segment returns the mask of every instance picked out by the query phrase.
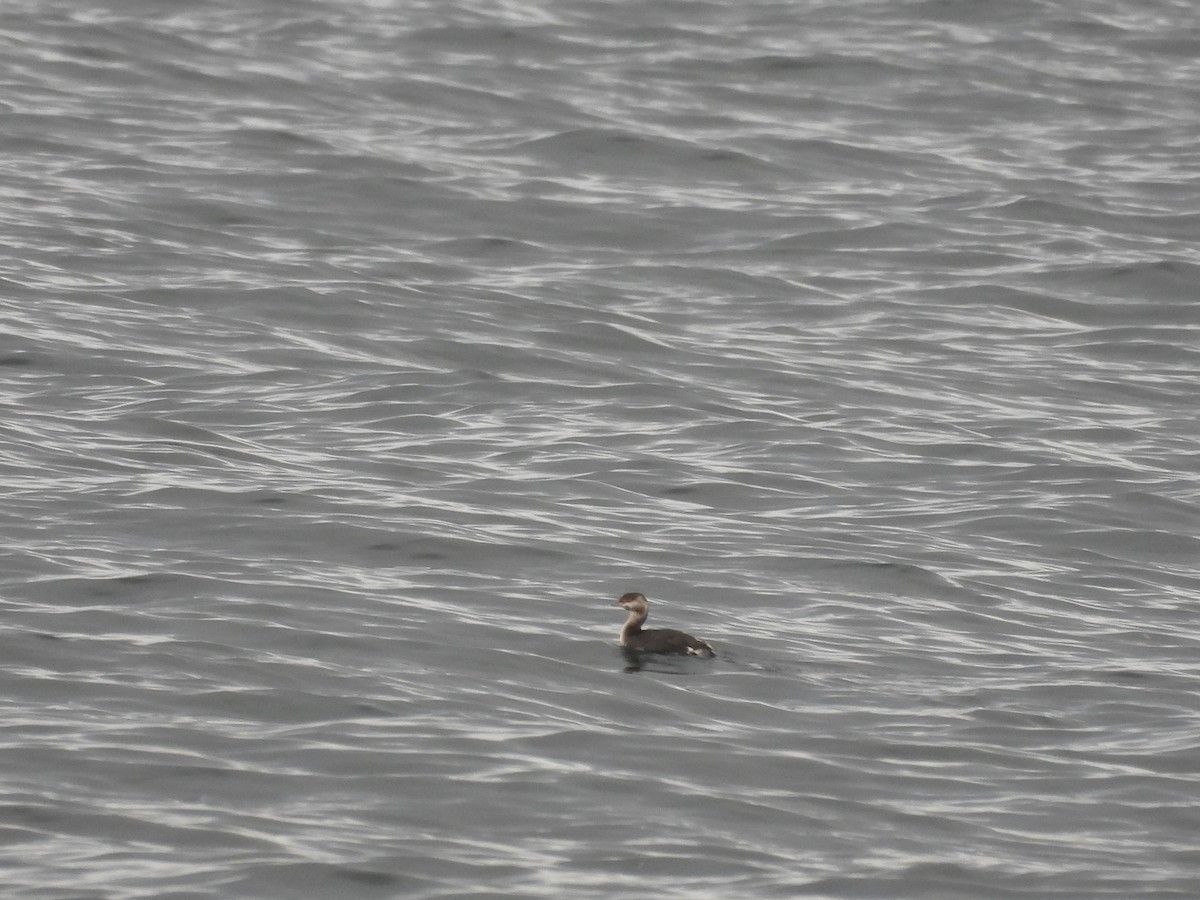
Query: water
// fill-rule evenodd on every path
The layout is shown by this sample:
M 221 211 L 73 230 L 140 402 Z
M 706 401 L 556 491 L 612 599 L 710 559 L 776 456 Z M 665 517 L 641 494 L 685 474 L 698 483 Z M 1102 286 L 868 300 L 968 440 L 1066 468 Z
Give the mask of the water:
M 0 672 L 4 710 L 0 818 L 5 897 L 45 900 L 536 897 L 1193 897 L 1200 893 L 1200 516 L 1196 425 L 1200 33 L 1190 3 L 745 2 L 123 3 L 11 3 L 2 14 L 0 437 Z M 716 645 L 718 660 L 653 660 L 630 673 L 614 642 L 627 590 L 652 598 L 652 624 L 687 628 Z

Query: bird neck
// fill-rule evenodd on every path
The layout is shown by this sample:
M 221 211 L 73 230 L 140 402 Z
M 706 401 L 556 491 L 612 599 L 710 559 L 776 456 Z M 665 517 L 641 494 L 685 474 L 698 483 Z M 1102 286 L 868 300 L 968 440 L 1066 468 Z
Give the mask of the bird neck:
M 642 630 L 642 626 L 648 617 L 648 611 L 639 611 L 631 610 L 628 617 L 621 630 L 621 636 L 623 640 L 630 636 L 638 633 Z

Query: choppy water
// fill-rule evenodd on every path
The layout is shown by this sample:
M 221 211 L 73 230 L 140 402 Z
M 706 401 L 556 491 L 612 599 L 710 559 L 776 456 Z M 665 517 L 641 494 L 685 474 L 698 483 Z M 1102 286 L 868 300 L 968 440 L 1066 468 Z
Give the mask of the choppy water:
M 62 900 L 137 898 L 1188 897 L 1200 896 L 1200 471 L 1197 377 L 1200 372 L 1200 26 L 1190 2 L 670 2 L 120 2 L 15 2 L 0 13 L 0 244 L 1 679 L 0 836 L 5 897 Z M 688 628 L 718 646 L 715 662 L 657 660 L 630 674 L 616 647 L 616 596 L 631 589 L 656 600 L 652 623 Z

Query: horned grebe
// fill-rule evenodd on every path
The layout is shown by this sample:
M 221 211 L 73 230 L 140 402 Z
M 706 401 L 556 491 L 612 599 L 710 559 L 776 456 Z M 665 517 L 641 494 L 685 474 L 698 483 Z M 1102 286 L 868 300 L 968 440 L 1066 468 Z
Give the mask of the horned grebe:
M 628 611 L 629 615 L 620 632 L 621 647 L 637 652 L 713 657 L 716 653 L 708 643 L 681 631 L 670 629 L 657 629 L 643 630 L 642 626 L 648 618 L 648 602 L 643 594 L 634 592 L 623 595 L 616 604 Z

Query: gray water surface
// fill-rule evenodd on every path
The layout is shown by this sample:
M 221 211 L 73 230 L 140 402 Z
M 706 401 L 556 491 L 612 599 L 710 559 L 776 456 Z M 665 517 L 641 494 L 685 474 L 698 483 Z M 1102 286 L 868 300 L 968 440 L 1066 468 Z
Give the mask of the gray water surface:
M 527 2 L 29 2 L 0 12 L 0 538 L 0 885 L 20 900 L 263 898 L 1188 898 L 1200 895 L 1200 469 L 1197 382 L 1200 371 L 1200 27 L 1191 4 L 1164 0 L 1055 3 L 534 0 Z M 714 643 L 717 660 L 656 659 L 630 672 L 616 645 L 618 595 L 633 589 L 652 598 L 652 624 L 688 629 Z

